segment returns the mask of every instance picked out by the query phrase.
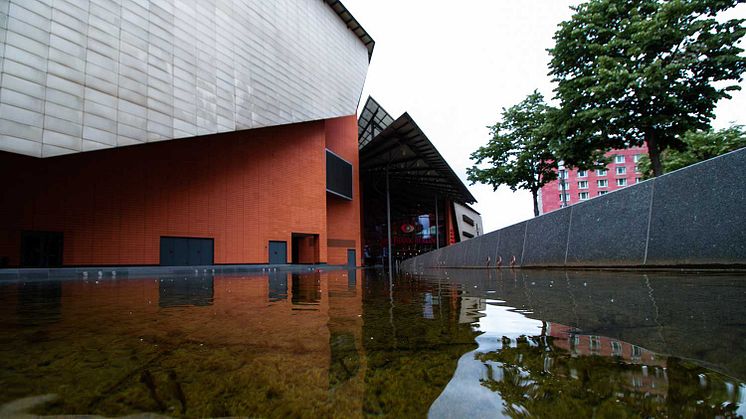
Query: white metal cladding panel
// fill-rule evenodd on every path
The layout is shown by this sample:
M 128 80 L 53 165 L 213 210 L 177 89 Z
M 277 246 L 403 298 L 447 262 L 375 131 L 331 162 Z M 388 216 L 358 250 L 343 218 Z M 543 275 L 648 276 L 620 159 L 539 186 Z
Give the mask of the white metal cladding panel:
M 285 124 L 355 114 L 367 70 L 368 49 L 323 0 L 0 0 L 0 150 L 42 157 L 163 140 Z

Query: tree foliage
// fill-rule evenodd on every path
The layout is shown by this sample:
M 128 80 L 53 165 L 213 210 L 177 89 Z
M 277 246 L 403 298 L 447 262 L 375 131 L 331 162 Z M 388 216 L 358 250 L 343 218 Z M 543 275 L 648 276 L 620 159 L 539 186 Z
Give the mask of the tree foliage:
M 475 165 L 467 169 L 468 179 L 472 184 L 477 183 L 490 184 L 495 191 L 501 185 L 507 185 L 514 191 L 521 189 L 531 191 L 533 198 L 535 215 L 539 215 L 537 194 L 541 187 L 557 178 L 557 166 L 556 159 L 550 148 L 550 130 L 548 124 L 548 116 L 552 109 L 544 101 L 544 97 L 536 90 L 521 102 L 507 109 L 503 109 L 500 122 L 489 128 L 492 138 L 488 143 L 471 154 L 471 159 L 475 161 Z
M 731 97 L 728 92 L 741 89 L 737 84 L 746 68 L 746 60 L 738 43 L 746 32 L 743 19 L 719 20 L 715 16 L 745 0 L 591 0 L 574 8 L 575 13 L 570 20 L 562 23 L 555 35 L 556 46 L 551 50 L 550 74 L 558 84 L 556 92 L 561 104 L 556 120 L 559 156 L 569 165 L 589 169 L 606 151 L 647 144 L 652 165 L 656 175 L 660 174 L 659 154 L 669 148 L 679 149 L 684 145 L 682 137 L 687 131 L 708 129 L 718 100 Z
M 679 150 L 671 149 L 662 152 L 661 160 L 664 173 L 679 169 L 738 149 L 746 147 L 746 131 L 743 126 L 734 126 L 727 129 L 716 131 L 711 130 L 705 131 L 694 131 L 686 133 L 682 138 L 685 147 Z M 651 178 L 653 174 L 649 158 L 643 156 L 638 163 L 639 167 L 645 178 Z

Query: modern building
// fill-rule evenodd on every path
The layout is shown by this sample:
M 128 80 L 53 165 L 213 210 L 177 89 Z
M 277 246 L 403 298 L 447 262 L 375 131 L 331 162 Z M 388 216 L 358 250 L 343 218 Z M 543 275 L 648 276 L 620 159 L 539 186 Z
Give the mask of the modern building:
M 571 205 L 638 183 L 642 180 L 642 175 L 638 169 L 637 163 L 640 157 L 647 154 L 647 146 L 611 151 L 605 155 L 611 160 L 604 170 L 584 170 L 570 169 L 560 166 L 560 179 L 547 184 L 540 190 L 539 199 L 539 207 L 542 214 L 547 213 Z
M 359 167 L 356 114 L 374 42 L 338 0 L 214 1 L 0 0 L 0 266 L 14 267 L 298 263 L 361 264 Z
M 363 238 L 366 264 L 386 263 L 389 254 L 393 255 L 393 260 L 402 260 L 482 234 L 481 216 L 467 205 L 477 201 L 410 115 L 405 113 L 395 120 L 374 98 L 369 98 L 361 111 L 358 126 L 362 198 L 363 202 Z

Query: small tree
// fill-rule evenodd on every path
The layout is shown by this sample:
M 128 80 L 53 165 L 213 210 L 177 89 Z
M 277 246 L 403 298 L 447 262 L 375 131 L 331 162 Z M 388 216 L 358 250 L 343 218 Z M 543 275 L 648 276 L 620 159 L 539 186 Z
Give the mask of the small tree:
M 507 185 L 514 191 L 521 189 L 530 191 L 533 197 L 534 215 L 539 216 L 538 199 L 538 192 L 541 187 L 557 178 L 557 164 L 555 156 L 550 149 L 548 115 L 551 109 L 544 101 L 543 95 L 536 90 L 520 103 L 502 111 L 502 121 L 489 128 L 493 139 L 470 155 L 476 165 L 467 169 L 468 179 L 472 185 L 477 182 L 491 185 L 495 191 L 499 185 Z
M 687 131 L 708 129 L 719 99 L 730 98 L 729 91 L 741 89 L 734 82 L 739 81 L 746 68 L 746 59 L 738 43 L 746 32 L 742 18 L 722 22 L 715 19 L 718 13 L 733 7 L 744 0 L 591 0 L 574 8 L 575 13 L 570 20 L 562 23 L 555 35 L 556 46 L 551 49 L 550 73 L 558 84 L 556 92 L 561 105 L 558 115 L 561 123 L 558 152 L 568 165 L 586 168 L 592 166 L 606 151 L 647 144 L 653 172 L 656 176 L 662 173 L 660 154 L 668 148 L 683 147 L 682 137 Z
M 685 146 L 682 150 L 669 149 L 662 153 L 661 158 L 662 167 L 664 173 L 679 169 L 738 149 L 746 147 L 746 131 L 743 126 L 733 126 L 729 128 L 717 131 L 712 130 L 688 132 L 681 138 Z M 643 156 L 638 163 L 639 167 L 645 178 L 650 178 L 653 174 L 650 161 L 647 157 Z

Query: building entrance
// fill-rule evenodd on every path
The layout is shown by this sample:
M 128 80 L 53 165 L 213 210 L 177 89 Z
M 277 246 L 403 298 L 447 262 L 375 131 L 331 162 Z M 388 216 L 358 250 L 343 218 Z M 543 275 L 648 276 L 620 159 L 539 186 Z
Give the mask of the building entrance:
M 214 262 L 214 240 L 207 238 L 164 237 L 160 237 L 160 264 L 163 266 L 199 266 L 212 265 Z
M 319 234 L 312 234 L 292 233 L 292 264 L 315 264 L 319 263 Z
M 59 232 L 35 231 L 26 231 L 22 233 L 21 246 L 21 267 L 34 268 L 61 267 L 63 259 L 63 233 Z

